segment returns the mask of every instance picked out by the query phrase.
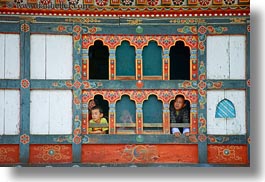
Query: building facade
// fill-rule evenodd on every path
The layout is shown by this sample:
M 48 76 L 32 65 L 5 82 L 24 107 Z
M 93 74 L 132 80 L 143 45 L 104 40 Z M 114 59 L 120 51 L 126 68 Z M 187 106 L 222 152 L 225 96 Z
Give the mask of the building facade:
M 175 166 L 250 166 L 250 8 L 250 0 L 82 0 L 17 0 L 13 1 L 2 0 L 0 6 L 0 166 Z M 103 108 L 104 116 L 108 121 L 108 134 L 88 134 L 88 127 L 104 127 L 97 125 L 89 125 L 89 104 L 92 99 Z M 184 95 L 185 105 L 189 111 L 189 124 L 170 122 L 170 110 L 177 95 Z M 175 137 L 171 131 L 172 127 L 190 127 L 190 136 Z

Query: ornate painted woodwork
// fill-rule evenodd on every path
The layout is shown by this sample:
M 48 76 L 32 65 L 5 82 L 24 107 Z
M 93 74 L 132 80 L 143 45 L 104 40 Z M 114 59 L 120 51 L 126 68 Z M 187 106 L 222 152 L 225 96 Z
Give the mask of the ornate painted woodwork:
M 211 163 L 215 163 L 224 164 L 229 163 L 240 164 L 244 164 L 248 163 L 247 155 L 247 146 L 245 145 L 208 145 L 208 162 Z
M 1 166 L 150 166 L 249 166 L 250 162 L 250 103 L 250 16 L 250 0 L 231 1 L 227 0 L 163 0 L 159 1 L 139 0 L 135 1 L 113 0 L 56 1 L 42 1 L 32 0 L 12 2 L 8 0 L 0 2 L 0 112 L 1 116 L 0 123 L 0 162 Z M 177 137 L 171 134 L 170 105 L 178 94 L 183 95 L 190 105 L 190 135 Z M 100 97 L 109 104 L 107 114 L 109 133 L 104 135 L 87 134 L 89 115 L 88 102 L 96 97 Z M 179 40 L 189 49 L 189 80 L 171 80 L 170 75 L 171 58 L 170 50 Z M 96 41 L 101 41 L 102 45 L 108 47 L 108 79 L 91 79 L 89 75 L 92 49 Z M 145 60 L 149 57 L 144 52 L 150 42 L 161 50 L 161 62 L 154 64 L 158 74 L 145 75 Z M 130 54 L 135 56 L 129 68 L 135 67 L 126 75 L 119 74 L 118 68 L 123 69 L 117 60 L 117 54 L 126 59 L 127 54 L 116 50 L 124 43 L 134 51 Z M 132 123 L 119 123 L 120 110 L 117 106 L 124 96 L 128 99 L 135 110 Z M 235 115 L 231 117 L 223 113 L 223 108 L 217 107 L 219 102 L 228 98 L 234 106 Z M 144 114 L 159 112 L 163 120 L 146 123 Z M 160 104 L 159 111 L 147 110 L 145 104 L 151 97 Z M 17 109 L 10 109 L 9 103 L 14 103 Z M 237 68 L 234 58 L 241 60 Z M 214 117 L 216 112 L 220 114 L 225 118 Z M 159 128 L 150 132 L 145 132 L 151 128 Z M 225 108 L 231 112 L 230 105 Z M 50 10 L 44 7 L 51 5 Z M 37 124 L 43 122 L 43 127 Z M 40 4 L 44 8 L 37 8 Z M 121 133 L 120 128 L 125 128 Z
M 19 159 L 19 145 L 7 144 L 3 145 L 0 145 L 0 164 L 16 164 L 20 162 Z
M 33 163 L 31 164 L 38 163 L 44 163 L 48 164 L 53 163 L 67 163 L 72 162 L 72 149 L 71 145 L 39 145 L 33 144 L 35 145 L 30 145 L 30 154 L 29 163 Z
M 114 163 L 118 164 L 123 163 L 140 163 L 144 164 L 153 163 L 198 163 L 198 156 L 197 154 L 198 150 L 197 145 L 84 145 L 82 149 L 82 163 Z

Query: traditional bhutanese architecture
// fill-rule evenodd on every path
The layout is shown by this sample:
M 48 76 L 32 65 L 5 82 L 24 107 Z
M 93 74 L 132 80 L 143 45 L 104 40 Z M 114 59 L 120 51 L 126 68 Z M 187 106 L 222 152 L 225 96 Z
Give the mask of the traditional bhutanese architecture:
M 250 5 L 250 0 L 13 0 L 0 0 L 0 166 L 7 166 L 141 166 L 169 166 L 173 167 L 196 166 L 250 166 L 250 160 Z M 189 113 L 189 123 L 179 123 L 171 122 L 170 113 L 177 95 L 182 95 L 185 99 L 185 108 Z M 89 124 L 90 114 L 90 104 L 92 100 L 102 108 L 108 125 Z M 190 135 L 177 137 L 171 131 L 172 127 L 190 128 Z M 89 128 L 108 127 L 108 134 L 88 134 Z

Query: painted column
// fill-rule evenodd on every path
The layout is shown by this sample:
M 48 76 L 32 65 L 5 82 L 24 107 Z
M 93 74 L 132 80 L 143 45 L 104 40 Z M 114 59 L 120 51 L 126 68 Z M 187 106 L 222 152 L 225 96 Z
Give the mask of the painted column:
M 88 80 L 89 74 L 88 75 L 89 71 L 88 73 L 89 67 L 89 63 L 88 65 L 89 61 L 89 53 L 88 49 L 84 49 L 86 48 L 82 49 L 82 80 Z
M 170 134 L 170 115 L 169 104 L 163 104 L 163 133 L 166 134 Z
M 136 134 L 142 134 L 143 132 L 143 109 L 142 111 L 143 104 L 141 103 L 137 103 L 136 106 Z
M 72 151 L 73 161 L 71 162 L 76 163 L 81 162 L 81 149 L 82 145 L 81 141 L 82 135 L 81 137 L 82 131 L 82 127 L 81 129 L 82 121 L 81 123 L 82 117 L 81 103 L 82 97 L 82 91 L 81 87 L 82 79 L 82 75 L 80 69 L 82 66 L 81 47 L 82 49 L 82 27 L 77 24 L 73 26 L 73 43 L 74 41 L 73 60 L 74 64 L 73 71 L 73 83 L 74 81 L 73 88 L 73 134 Z
M 115 80 L 116 78 L 116 63 L 115 65 L 116 61 L 116 57 L 115 52 L 117 50 L 113 49 L 110 49 L 109 52 L 109 80 Z
M 197 80 L 198 76 L 197 65 L 197 49 L 191 49 L 190 64 L 191 64 L 190 69 L 191 67 L 190 74 L 190 80 Z
M 142 66 L 142 49 L 136 49 L 136 80 L 141 80 L 143 79 Z
M 83 136 L 85 133 L 86 135 L 88 131 L 87 130 L 87 126 L 89 125 L 87 125 L 89 121 L 88 120 L 88 113 L 89 115 L 88 110 L 88 103 L 82 102 L 82 132 Z
M 247 25 L 246 23 L 247 29 L 247 39 L 246 54 L 247 58 L 246 65 L 246 79 L 247 83 L 246 94 L 246 118 L 247 136 L 248 152 L 248 162 L 250 162 L 250 144 L 251 140 L 250 135 L 250 88 L 251 84 L 250 77 L 250 67 L 251 63 L 250 56 L 250 32 L 251 34 L 250 20 L 247 20 Z
M 20 21 L 20 54 L 20 63 L 21 61 L 20 70 L 21 85 L 20 92 L 20 141 L 19 152 L 20 156 L 19 156 L 21 164 L 22 163 L 28 163 L 29 159 L 29 154 L 30 132 L 30 22 L 22 21 Z
M 170 71 L 169 66 L 170 58 L 169 53 L 169 49 L 164 49 L 163 52 L 163 57 L 162 55 L 163 61 L 163 80 L 169 80 L 169 73 L 170 75 L 169 69 Z
M 190 109 L 191 117 L 190 121 L 192 124 L 192 128 L 190 128 L 190 133 L 192 134 L 196 134 L 198 131 L 198 123 L 197 125 L 198 116 L 197 109 L 198 111 L 197 104 L 191 104 L 191 111 Z
M 199 162 L 202 163 L 207 163 L 207 140 L 206 135 L 207 131 L 206 128 L 207 114 L 206 93 L 206 37 L 207 28 L 204 26 L 207 24 L 198 24 L 198 62 L 197 64 L 199 69 L 198 70 L 198 93 L 199 93 L 198 97 L 199 101 L 198 118 L 198 132 L 199 136 L 198 147 Z
M 116 132 L 116 125 L 115 127 L 116 120 L 115 122 L 116 114 L 116 108 L 115 110 L 116 104 L 114 103 L 110 103 L 109 106 L 109 134 L 115 134 Z

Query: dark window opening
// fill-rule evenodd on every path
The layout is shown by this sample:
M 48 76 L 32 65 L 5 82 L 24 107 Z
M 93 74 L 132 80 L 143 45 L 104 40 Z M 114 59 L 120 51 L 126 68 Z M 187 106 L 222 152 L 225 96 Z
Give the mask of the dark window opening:
M 183 132 L 183 128 L 186 128 L 190 126 L 190 111 L 191 105 L 190 107 L 190 102 L 189 100 L 185 100 L 185 98 L 184 96 L 179 94 L 179 95 L 176 96 L 175 99 L 170 102 L 170 119 L 171 125 L 173 124 L 174 125 L 175 123 L 183 125 L 188 125 L 186 126 L 180 126 L 176 127 L 176 126 L 171 126 L 172 129 L 173 128 L 178 128 L 182 134 Z M 179 97 L 184 98 L 184 104 L 180 112 L 178 113 L 180 114 L 179 116 L 175 115 L 176 111 L 174 104 L 176 100 Z M 189 122 L 187 123 L 186 124 L 184 120 L 183 122 L 183 116 L 186 114 L 188 117 Z M 184 115 L 183 111 L 187 112 Z M 172 131 L 171 132 L 172 134 Z
M 94 45 L 89 48 L 89 79 L 103 79 L 108 80 L 109 78 L 109 51 L 107 46 L 104 46 L 102 41 L 98 40 L 96 41 L 95 41 Z
M 190 48 L 187 46 L 185 46 L 183 41 L 177 41 L 175 45 L 170 48 L 170 79 L 173 80 L 190 80 Z

